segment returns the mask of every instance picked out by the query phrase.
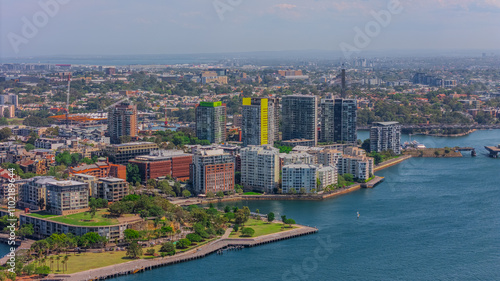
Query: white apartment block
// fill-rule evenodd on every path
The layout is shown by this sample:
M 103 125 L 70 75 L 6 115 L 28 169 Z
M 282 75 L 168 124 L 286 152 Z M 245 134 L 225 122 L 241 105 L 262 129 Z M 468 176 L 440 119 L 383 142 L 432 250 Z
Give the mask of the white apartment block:
M 242 149 L 240 153 L 241 161 L 241 182 L 244 187 L 271 193 L 278 183 L 279 179 L 280 166 L 279 163 L 279 149 L 273 147 L 269 145 L 265 145 L 263 146 L 249 146 Z

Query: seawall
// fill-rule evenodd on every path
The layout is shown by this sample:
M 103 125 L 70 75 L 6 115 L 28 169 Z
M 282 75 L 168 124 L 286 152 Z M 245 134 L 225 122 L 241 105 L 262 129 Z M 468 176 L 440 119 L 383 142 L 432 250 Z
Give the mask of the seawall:
M 244 239 L 240 238 L 227 238 L 232 229 L 228 229 L 223 237 L 210 243 L 194 249 L 187 252 L 168 257 L 148 260 L 142 259 L 129 262 L 100 268 L 67 275 L 51 275 L 46 280 L 65 280 L 72 281 L 95 280 L 102 280 L 110 278 L 115 278 L 120 276 L 139 273 L 148 270 L 202 258 L 220 250 L 232 247 L 252 247 L 292 238 L 316 233 L 319 230 L 316 228 L 296 225 L 300 228 L 253 238 Z

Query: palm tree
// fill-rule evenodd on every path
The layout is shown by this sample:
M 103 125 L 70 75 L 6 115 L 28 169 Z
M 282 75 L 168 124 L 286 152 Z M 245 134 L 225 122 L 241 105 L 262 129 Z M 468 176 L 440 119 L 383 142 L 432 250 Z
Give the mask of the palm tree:
M 54 256 L 51 256 L 49 257 L 50 261 L 50 270 L 53 271 Z
M 65 267 L 66 261 L 63 260 L 61 263 L 62 263 L 62 268 L 64 274 L 65 271 Z
M 69 255 L 67 255 L 64 257 L 64 261 L 66 266 L 66 271 L 67 269 L 68 262 L 69 258 Z
M 60 254 L 59 256 L 58 254 L 56 258 L 57 262 L 57 271 L 60 271 L 59 266 L 59 262 L 61 258 Z

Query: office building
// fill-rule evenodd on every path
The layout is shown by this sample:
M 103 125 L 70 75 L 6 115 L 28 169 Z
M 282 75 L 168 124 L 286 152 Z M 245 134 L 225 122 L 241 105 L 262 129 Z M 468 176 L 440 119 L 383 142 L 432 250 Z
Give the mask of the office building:
M 397 155 L 401 155 L 401 125 L 397 122 L 378 122 L 373 124 L 370 130 L 370 151 L 374 152 L 391 151 Z
M 290 96 L 286 96 L 282 98 L 282 117 L 284 121 L 282 125 L 282 140 L 288 140 L 303 139 L 312 140 L 315 147 L 317 144 L 317 117 L 318 113 L 317 102 L 317 96 L 311 95 L 292 95 Z
M 226 140 L 226 105 L 220 102 L 201 102 L 196 108 L 196 135 L 198 139 L 203 140 L 207 140 L 214 144 L 224 143 Z
M 279 149 L 273 147 L 268 145 L 263 146 L 249 146 L 242 149 L 240 154 L 241 160 L 241 183 L 245 189 L 262 191 L 260 192 L 272 193 L 277 186 L 280 172 Z
M 242 115 L 242 136 L 243 146 L 254 145 L 264 145 L 268 144 L 273 145 L 275 140 L 276 134 L 276 108 L 275 99 L 261 98 L 243 98 Z
M 47 210 L 51 213 L 59 215 L 67 215 L 81 212 L 88 209 L 89 197 L 89 191 L 88 184 L 69 180 L 67 181 L 57 181 L 46 183 L 47 197 Z
M 334 142 L 352 143 L 357 141 L 357 103 L 355 99 L 335 99 L 334 110 Z
M 193 157 L 193 162 L 190 168 L 190 177 L 194 192 L 198 194 L 206 194 L 207 192 L 211 192 L 215 193 L 219 191 L 228 192 L 234 190 L 235 158 L 228 153 L 226 153 L 221 149 L 216 149 L 212 150 L 200 150 L 195 153 Z
M 138 156 L 146 155 L 150 155 L 151 151 L 156 151 L 159 149 L 157 144 L 150 142 L 131 142 L 133 143 L 117 144 L 107 146 L 104 152 L 109 158 L 109 161 L 115 164 L 127 165 L 130 160 Z
M 138 126 L 137 128 L 137 106 L 126 103 L 122 103 L 111 108 L 108 114 L 108 131 L 110 138 L 110 142 L 113 144 L 117 144 L 121 143 L 120 137 L 125 136 L 129 136 L 134 139 L 137 135 Z
M 188 154 L 178 150 L 161 150 L 151 152 L 151 154 L 137 157 L 129 161 L 129 163 L 134 164 L 138 166 L 142 181 L 145 182 L 149 179 L 154 179 L 161 177 L 170 176 L 179 181 L 184 181 L 189 179 L 189 171 L 193 156 L 192 154 Z

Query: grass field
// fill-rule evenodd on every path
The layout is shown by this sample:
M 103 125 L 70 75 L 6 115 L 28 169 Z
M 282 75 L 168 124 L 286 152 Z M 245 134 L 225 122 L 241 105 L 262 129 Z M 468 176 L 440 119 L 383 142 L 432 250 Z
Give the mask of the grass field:
M 53 214 L 52 214 L 42 211 L 43 212 L 31 213 L 27 216 L 29 216 L 39 218 L 47 218 L 57 216 Z
M 132 261 L 134 260 L 126 257 L 126 251 L 110 251 L 112 252 L 94 253 L 83 253 L 74 255 L 70 253 L 66 270 L 64 272 L 65 274 L 69 274 L 103 267 Z M 176 253 L 184 252 L 203 245 L 216 239 L 219 237 L 201 242 L 196 245 L 191 246 L 186 249 L 176 249 Z M 57 262 L 54 258 L 54 262 L 52 266 L 53 272 L 51 273 L 63 274 L 62 265 L 59 261 L 59 272 L 57 269 Z M 155 253 L 159 253 L 161 245 L 155 245 L 157 246 L 143 248 L 144 255 L 148 249 L 155 249 Z M 143 255 L 141 259 L 147 259 L 160 258 L 158 257 Z M 46 266 L 50 266 L 50 262 L 47 258 Z M 62 257 L 60 261 L 64 259 Z
M 104 217 L 103 215 L 107 214 L 107 210 L 99 210 L 92 219 L 91 216 L 88 212 L 84 212 L 65 216 L 60 216 L 52 217 L 48 218 L 53 221 L 74 225 L 83 226 L 104 226 L 117 224 L 119 223 L 117 219 Z
M 243 193 L 243 195 L 262 195 L 262 193 L 252 192 L 247 192 Z
M 255 230 L 255 234 L 251 238 L 280 232 L 292 229 L 298 227 L 294 227 L 288 228 L 282 229 L 283 225 L 282 223 L 269 223 L 266 221 L 251 219 L 250 219 L 242 226 L 240 224 L 240 230 L 243 227 L 249 227 Z M 239 230 L 238 232 L 232 231 L 229 237 L 230 238 L 239 238 L 241 234 Z
M 9 125 L 20 125 L 24 122 L 22 121 L 26 118 L 8 118 L 7 120 L 9 123 Z

